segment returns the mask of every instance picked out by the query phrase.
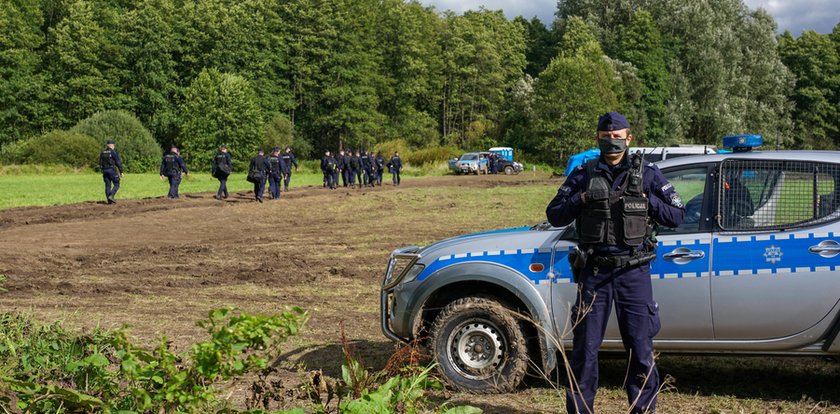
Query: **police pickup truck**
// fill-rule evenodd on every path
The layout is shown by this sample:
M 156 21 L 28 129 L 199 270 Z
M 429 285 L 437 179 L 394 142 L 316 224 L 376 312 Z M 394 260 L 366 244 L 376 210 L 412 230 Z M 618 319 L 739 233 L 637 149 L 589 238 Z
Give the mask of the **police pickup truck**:
M 740 146 L 748 146 L 754 137 L 737 137 L 728 145 L 735 153 L 682 157 L 656 164 L 686 202 L 685 222 L 676 228 L 659 228 L 657 256 L 651 267 L 655 299 L 658 303 L 662 327 L 654 342 L 658 352 L 769 354 L 840 355 L 840 152 L 806 151 L 742 152 Z M 530 361 L 548 373 L 557 366 L 558 350 L 570 349 L 571 333 L 569 314 L 577 293 L 567 256 L 577 242 L 574 225 L 557 229 L 543 222 L 534 226 L 465 235 L 423 246 L 409 246 L 395 250 L 390 256 L 381 291 L 381 326 L 386 337 L 403 342 L 426 338 L 442 376 L 452 385 L 467 392 L 510 392 L 521 382 Z M 624 351 L 614 316 L 606 331 L 602 351 Z

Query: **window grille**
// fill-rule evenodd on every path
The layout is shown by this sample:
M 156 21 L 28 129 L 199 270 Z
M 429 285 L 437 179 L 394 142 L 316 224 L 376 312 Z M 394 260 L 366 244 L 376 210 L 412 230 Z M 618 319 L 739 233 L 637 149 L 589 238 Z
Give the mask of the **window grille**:
M 730 159 L 722 162 L 718 185 L 719 198 L 717 220 L 720 227 L 725 230 L 778 230 L 814 224 L 834 219 L 840 216 L 840 188 L 837 184 L 840 173 L 840 165 L 805 161 L 744 160 Z

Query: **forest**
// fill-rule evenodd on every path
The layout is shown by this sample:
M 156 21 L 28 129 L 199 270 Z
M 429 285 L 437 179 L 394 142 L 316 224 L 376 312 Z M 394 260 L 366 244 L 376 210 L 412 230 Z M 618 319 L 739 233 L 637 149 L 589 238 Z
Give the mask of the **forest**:
M 569 155 L 590 147 L 598 114 L 615 109 L 628 115 L 637 145 L 656 146 L 688 143 L 720 145 L 721 135 L 747 133 L 764 134 L 767 148 L 836 149 L 840 143 L 840 23 L 828 35 L 810 31 L 778 34 L 775 21 L 764 9 L 751 10 L 740 0 L 625 0 L 607 3 L 593 0 L 559 0 L 553 22 L 521 17 L 507 19 L 501 11 L 481 9 L 457 14 L 402 0 L 5 0 L 0 3 L 0 162 L 72 163 L 109 139 L 120 140 L 134 170 L 153 168 L 165 146 L 178 145 L 191 165 L 204 165 L 219 144 L 229 144 L 235 157 L 248 155 L 260 146 L 291 145 L 302 158 L 341 148 L 367 149 L 396 140 L 409 149 L 483 149 L 495 145 L 513 146 L 523 160 L 560 166 Z

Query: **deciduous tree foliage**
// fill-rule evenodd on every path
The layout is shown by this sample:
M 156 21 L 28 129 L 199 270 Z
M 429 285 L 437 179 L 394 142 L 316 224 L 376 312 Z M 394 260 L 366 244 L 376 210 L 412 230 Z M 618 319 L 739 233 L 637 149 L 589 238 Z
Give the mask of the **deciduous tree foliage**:
M 232 150 L 243 163 L 271 126 L 263 121 L 287 119 L 299 153 L 346 147 L 370 149 L 378 143 L 399 139 L 416 148 L 452 145 L 473 151 L 495 143 L 513 146 L 528 159 L 560 165 L 564 157 L 589 141 L 576 141 L 584 129 L 588 138 L 599 111 L 621 110 L 630 118 L 635 136 L 644 144 L 703 143 L 720 145 L 720 135 L 736 133 L 763 133 L 768 143 L 791 147 L 830 147 L 838 145 L 838 63 L 840 28 L 830 35 L 807 33 L 797 39 L 785 34 L 778 43 L 773 20 L 765 11 L 748 9 L 741 0 L 686 1 L 682 0 L 559 0 L 556 20 L 547 28 L 538 18 L 509 20 L 499 11 L 441 12 L 413 0 L 8 0 L 0 2 L 0 145 L 39 136 L 45 131 L 67 128 L 102 110 L 124 110 L 134 114 L 152 133 L 158 144 L 184 143 L 184 154 L 191 163 L 200 162 L 222 142 L 242 145 Z
M 97 113 L 79 122 L 70 131 L 86 135 L 95 139 L 99 148 L 104 147 L 108 139 L 117 141 L 118 149 L 121 156 L 121 160 L 127 172 L 143 172 L 156 171 L 160 161 L 160 157 L 163 152 L 161 146 L 156 143 L 148 129 L 132 114 L 123 110 L 111 110 Z
M 215 69 L 203 70 L 184 92 L 184 101 L 180 109 L 180 133 L 178 143 L 186 162 L 196 169 L 209 167 L 211 159 L 221 144 L 228 145 L 236 169 L 240 171 L 246 169 L 249 159 L 263 142 L 263 114 L 258 104 L 258 99 L 249 82 L 241 76 L 221 72 Z

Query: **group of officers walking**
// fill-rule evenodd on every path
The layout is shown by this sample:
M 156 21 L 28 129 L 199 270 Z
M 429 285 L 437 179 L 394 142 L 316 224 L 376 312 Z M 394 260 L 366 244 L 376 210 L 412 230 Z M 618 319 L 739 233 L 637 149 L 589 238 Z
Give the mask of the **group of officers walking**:
M 343 187 L 356 188 L 358 180 L 358 188 L 380 186 L 382 185 L 382 179 L 385 168 L 392 174 L 392 182 L 393 186 L 399 186 L 401 181 L 400 174 L 403 167 L 398 151 L 386 163 L 380 150 L 377 154 L 354 151 L 356 152 L 340 150 L 337 157 L 332 156 L 330 151 L 326 151 L 320 166 L 323 176 L 323 186 L 335 190 L 339 185 L 339 175 L 341 178 Z
M 321 161 L 321 169 L 324 175 L 324 186 L 335 190 L 339 184 L 339 174 L 342 178 L 343 186 L 355 188 L 358 179 L 358 187 L 381 185 L 383 172 L 386 166 L 392 174 L 392 180 L 395 187 L 400 184 L 400 174 L 403 165 L 397 151 L 386 165 L 380 151 L 375 155 L 357 151 L 354 153 L 341 150 L 338 157 L 333 157 L 328 150 Z M 282 152 L 280 147 L 274 147 L 267 157 L 261 148 L 250 161 L 247 178 L 254 186 L 254 197 L 257 202 L 263 203 L 266 181 L 269 185 L 269 195 L 272 200 L 280 199 L 281 190 L 288 192 L 293 170 L 298 171 L 297 159 L 289 146 Z M 123 166 L 113 140 L 108 140 L 105 148 L 100 154 L 99 164 L 103 175 L 107 204 L 115 204 L 115 196 L 120 186 L 120 179 L 123 175 Z M 161 180 L 168 180 L 169 184 L 168 199 L 179 199 L 179 187 L 182 175 L 189 175 L 189 171 L 177 147 L 172 146 L 167 154 L 163 156 L 159 171 Z M 215 198 L 221 201 L 228 198 L 227 180 L 233 171 L 231 156 L 226 145 L 221 145 L 211 163 L 211 175 L 219 181 L 219 187 Z

